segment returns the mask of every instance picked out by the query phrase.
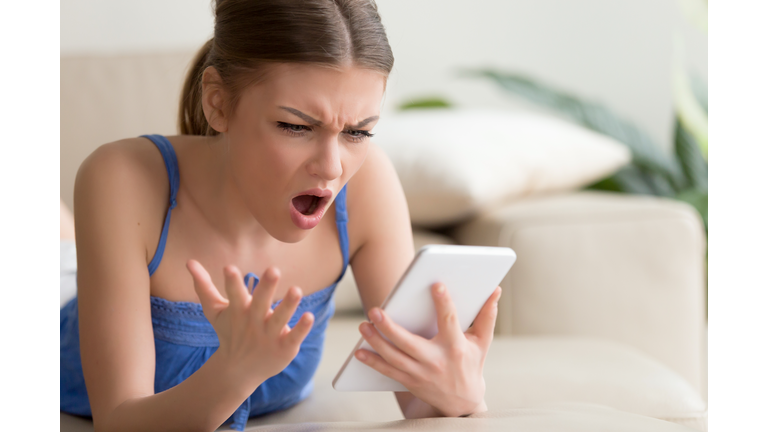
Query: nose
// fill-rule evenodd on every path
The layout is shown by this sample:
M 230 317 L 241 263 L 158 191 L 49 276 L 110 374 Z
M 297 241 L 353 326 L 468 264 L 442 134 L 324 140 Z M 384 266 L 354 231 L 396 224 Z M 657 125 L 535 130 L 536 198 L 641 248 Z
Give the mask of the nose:
M 338 141 L 338 137 L 328 137 L 318 143 L 316 151 L 308 166 L 310 174 L 317 176 L 324 180 L 329 181 L 337 179 L 341 176 L 343 171 L 341 162 L 340 145 Z

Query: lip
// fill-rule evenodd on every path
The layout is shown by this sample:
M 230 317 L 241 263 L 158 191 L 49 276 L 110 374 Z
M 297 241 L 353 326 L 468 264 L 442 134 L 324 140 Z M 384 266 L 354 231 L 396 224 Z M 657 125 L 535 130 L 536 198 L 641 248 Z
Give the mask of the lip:
M 314 188 L 302 192 L 295 195 L 289 200 L 290 214 L 292 222 L 298 227 L 305 230 L 308 230 L 313 228 L 319 224 L 325 212 L 328 203 L 333 195 L 332 191 L 328 189 Z M 317 205 L 317 209 L 314 214 L 309 216 L 301 213 L 293 206 L 293 199 L 302 195 L 312 195 L 320 197 L 320 201 Z

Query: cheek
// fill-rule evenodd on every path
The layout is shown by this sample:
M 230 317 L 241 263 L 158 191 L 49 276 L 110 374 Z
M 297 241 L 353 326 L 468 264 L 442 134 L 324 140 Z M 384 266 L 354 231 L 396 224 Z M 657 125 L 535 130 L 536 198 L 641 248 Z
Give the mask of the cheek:
M 233 163 L 242 169 L 237 170 L 241 173 L 250 173 L 250 177 L 269 179 L 283 178 L 290 175 L 294 171 L 300 156 L 300 148 L 290 143 L 287 138 L 265 127 L 255 128 L 249 133 L 243 133 L 231 139 L 232 145 L 230 157 Z
M 345 184 L 360 168 L 364 162 L 368 153 L 369 146 L 368 142 L 351 145 L 347 149 L 346 155 L 342 155 L 342 165 L 344 171 L 341 178 Z

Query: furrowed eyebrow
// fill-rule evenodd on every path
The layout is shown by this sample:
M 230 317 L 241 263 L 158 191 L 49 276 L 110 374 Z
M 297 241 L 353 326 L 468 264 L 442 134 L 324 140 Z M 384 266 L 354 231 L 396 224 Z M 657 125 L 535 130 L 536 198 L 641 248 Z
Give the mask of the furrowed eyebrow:
M 379 119 L 379 116 L 372 116 L 368 118 L 363 120 L 359 123 L 356 125 L 350 127 L 355 129 L 364 127 L 366 125 L 371 122 Z
M 321 126 L 322 122 L 311 117 L 296 109 L 288 107 L 280 106 L 278 107 L 298 117 L 314 126 Z
M 282 106 L 278 107 L 300 118 L 306 122 L 313 126 L 322 126 L 322 122 L 296 109 L 288 107 Z M 356 125 L 349 127 L 352 128 L 361 128 L 371 122 L 379 119 L 379 116 L 372 116 L 363 120 Z

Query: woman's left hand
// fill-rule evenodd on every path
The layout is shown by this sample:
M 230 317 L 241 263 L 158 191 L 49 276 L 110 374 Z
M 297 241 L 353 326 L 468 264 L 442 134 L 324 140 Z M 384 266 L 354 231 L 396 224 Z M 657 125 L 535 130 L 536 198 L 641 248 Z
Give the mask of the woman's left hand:
M 466 332 L 462 332 L 457 317 L 455 306 L 444 285 L 438 283 L 433 285 L 431 290 L 436 309 L 438 322 L 438 333 L 431 339 L 426 339 L 410 332 L 393 322 L 381 308 L 373 308 L 367 313 L 372 323 L 365 322 L 360 325 L 360 331 L 365 339 L 377 353 L 362 349 L 355 351 L 357 359 L 381 373 L 401 383 L 416 397 L 435 408 L 444 416 L 455 417 L 474 413 L 484 406 L 485 383 L 482 374 L 484 361 L 492 340 L 501 288 L 497 287 L 484 305 L 471 326 Z

